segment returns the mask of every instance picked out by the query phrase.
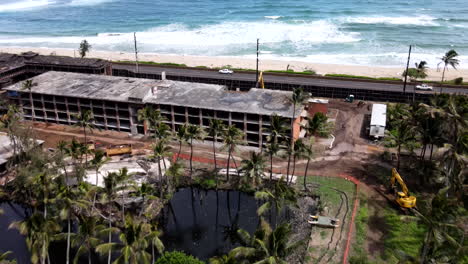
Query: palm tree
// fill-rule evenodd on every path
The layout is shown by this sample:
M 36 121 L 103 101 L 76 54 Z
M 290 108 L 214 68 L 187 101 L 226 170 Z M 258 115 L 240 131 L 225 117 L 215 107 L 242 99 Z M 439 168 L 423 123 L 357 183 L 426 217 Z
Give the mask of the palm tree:
M 277 181 L 271 190 L 266 189 L 264 190 L 255 192 L 255 199 L 260 200 L 267 201 L 257 209 L 257 215 L 262 216 L 273 208 L 275 208 L 275 220 L 285 206 L 296 206 L 297 202 L 297 194 L 294 188 L 290 187 L 282 180 Z
M 94 158 L 90 161 L 91 165 L 95 168 L 96 178 L 96 180 L 95 185 L 98 186 L 99 172 L 100 168 L 111 159 L 107 157 L 106 158 L 105 152 L 101 150 L 96 150 L 94 154 Z M 95 206 L 96 199 L 97 195 L 97 191 L 94 196 L 93 203 L 93 209 Z
M 291 236 L 292 232 L 290 225 L 286 223 L 280 225 L 273 230 L 267 222 L 262 219 L 259 229 L 258 228 L 252 237 L 247 231 L 240 229 L 238 231 L 238 236 L 241 242 L 242 246 L 232 249 L 230 255 L 234 258 L 241 261 L 250 261 L 247 263 L 264 263 L 287 264 L 286 259 L 293 251 L 296 248 L 302 243 L 302 241 L 292 244 L 289 241 L 289 237 Z
M 86 41 L 88 40 L 84 40 L 80 43 L 79 52 L 80 55 L 83 59 L 90 50 L 91 48 L 91 45 Z
M 182 148 L 182 144 L 189 141 L 188 133 L 187 130 L 188 126 L 186 124 L 182 124 L 184 125 L 179 126 L 175 135 L 176 138 L 179 143 L 179 147 L 178 154 L 176 159 L 176 163 L 177 162 L 180 156 Z
M 224 149 L 225 147 L 228 151 L 228 156 L 227 165 L 226 180 L 229 181 L 229 176 L 230 162 L 232 155 L 235 150 L 237 146 L 243 142 L 244 135 L 243 131 L 239 129 L 233 125 L 231 125 L 227 127 L 223 134 Z
M 149 105 L 148 105 L 143 108 L 138 110 L 137 115 L 138 122 L 139 121 L 143 121 L 143 124 L 145 128 L 145 130 L 149 128 L 151 126 L 150 122 L 152 121 L 151 118 L 152 113 L 153 115 L 154 109 Z
M 286 139 L 287 137 L 287 129 L 288 131 L 287 123 L 286 119 L 276 114 L 271 115 L 271 120 L 269 129 L 267 130 L 269 134 L 267 138 L 268 142 L 270 143 L 272 142 L 276 144 L 280 143 L 280 141 Z
M 415 63 L 416 70 L 418 74 L 417 78 L 423 79 L 427 77 L 427 62 L 425 61 L 420 61 L 419 63 Z
M 12 228 L 18 229 L 19 233 L 26 237 L 26 244 L 31 255 L 31 263 L 36 264 L 40 263 L 45 264 L 49 256 L 48 249 L 51 241 L 52 241 L 55 234 L 60 231 L 61 227 L 55 220 L 51 219 L 47 219 L 44 215 L 37 213 L 33 213 L 31 216 L 21 221 L 14 222 L 9 226 L 10 230 Z
M 74 125 L 83 129 L 84 137 L 84 143 L 88 149 L 87 133 L 86 132 L 88 129 L 92 134 L 93 130 L 97 127 L 94 124 L 94 118 L 93 114 L 90 109 L 85 111 L 77 114 L 75 116 L 76 120 L 77 118 L 77 123 Z M 87 154 L 85 154 L 86 165 L 87 163 Z
M 161 164 L 161 160 L 164 162 L 165 157 L 169 155 L 170 147 L 166 145 L 165 141 L 160 140 L 155 144 L 153 146 L 153 157 L 157 159 L 156 160 L 158 164 L 159 178 L 160 192 L 161 198 L 163 193 L 162 191 L 163 183 L 164 179 L 163 178 L 164 176 L 162 172 Z
M 405 123 L 399 123 L 396 127 L 389 131 L 387 129 L 387 136 L 385 139 L 385 143 L 386 147 L 397 147 L 397 171 L 400 167 L 401 153 L 401 148 L 405 148 L 412 151 L 416 143 L 416 134 L 414 128 L 409 125 Z
M 187 135 L 189 140 L 190 150 L 190 177 L 192 177 L 193 169 L 192 163 L 193 161 L 193 140 L 203 140 L 204 136 L 204 132 L 203 128 L 195 125 L 188 125 L 187 130 Z
M 251 183 L 251 186 L 255 187 L 260 184 L 261 184 L 262 178 L 264 175 L 265 166 L 265 162 L 262 154 L 258 153 L 252 151 L 250 154 L 250 158 L 249 159 L 245 159 L 241 161 L 242 165 L 241 170 L 242 171 L 244 175 L 243 176 L 247 182 L 245 183 Z
M 166 123 L 160 122 L 154 125 L 153 124 L 154 136 L 157 140 L 167 140 L 171 135 L 171 129 Z
M 307 193 L 307 187 L 306 183 L 308 172 L 310 161 L 314 154 L 313 150 L 313 146 L 312 141 L 314 140 L 310 140 L 309 145 L 310 146 L 305 146 L 302 152 L 301 153 L 302 157 L 306 158 L 307 160 L 306 167 L 304 173 L 303 186 L 304 184 L 304 189 Z
M 79 257 L 86 253 L 88 258 L 88 263 L 91 264 L 91 258 L 93 251 L 102 241 L 98 238 L 107 231 L 105 226 L 99 223 L 97 217 L 80 215 L 79 218 L 79 224 L 77 232 L 71 235 L 72 246 L 77 249 L 73 262 L 74 264 L 78 264 Z
M 292 142 L 294 142 L 294 127 L 296 120 L 296 107 L 302 105 L 304 101 L 308 98 L 308 94 L 304 93 L 302 86 L 298 88 L 294 89 L 292 95 L 291 102 L 293 105 L 293 117 L 291 121 L 290 138 L 291 143 L 289 147 L 290 147 L 290 150 L 288 154 L 289 155 L 288 159 L 287 172 L 287 177 L 289 174 L 291 158 L 291 155 L 293 155 L 294 151 Z
M 26 80 L 22 83 L 22 87 L 21 90 L 27 90 L 29 93 L 29 98 L 31 106 L 31 110 L 32 109 L 34 108 L 34 104 L 32 96 L 32 87 L 35 85 L 31 79 L 27 80 Z M 34 111 L 31 111 L 32 117 L 34 118 L 35 116 Z
M 327 128 L 326 126 L 328 118 L 323 113 L 319 112 L 317 112 L 313 117 L 312 119 L 308 119 L 307 124 L 302 128 L 305 128 L 309 136 L 313 137 L 313 136 L 326 134 L 327 132 Z
M 142 199 L 142 207 L 139 213 L 139 216 L 141 216 L 143 212 L 146 205 L 147 200 L 156 199 L 156 196 L 152 195 L 155 193 L 155 190 L 151 184 L 144 182 L 139 186 L 134 188 L 135 192 L 133 195 L 134 196 L 143 198 Z
M 105 243 L 97 246 L 96 251 L 101 254 L 105 254 L 111 250 L 115 250 L 119 251 L 120 255 L 113 263 L 116 264 L 122 263 L 137 264 L 151 264 L 151 255 L 146 250 L 149 246 L 149 240 L 153 238 L 149 236 L 149 232 L 147 224 L 136 222 L 131 215 L 127 215 L 124 227 L 119 235 L 120 243 Z
M 8 261 L 7 259 L 10 254 L 12 254 L 12 252 L 10 251 L 6 251 L 8 252 L 0 253 L 0 263 L 4 263 L 6 264 L 10 263 L 12 264 L 16 263 L 16 261 L 12 262 Z
M 293 144 L 293 150 L 294 148 L 293 157 L 293 167 L 291 176 L 289 180 L 290 180 L 289 184 L 292 183 L 293 178 L 295 173 L 296 164 L 296 160 L 304 156 L 304 152 L 306 151 L 307 147 L 304 143 L 302 139 L 297 139 Z
M 67 186 L 61 186 L 58 194 L 56 199 L 60 209 L 60 219 L 67 219 L 67 228 L 66 239 L 67 243 L 66 256 L 66 263 L 68 264 L 70 263 L 70 259 L 71 225 L 72 215 L 75 208 L 86 209 L 88 205 L 87 201 L 82 199 L 83 194 L 81 193 L 79 188 L 70 188 Z
M 280 152 L 280 147 L 278 143 L 276 143 L 273 141 L 271 141 L 267 147 L 267 153 L 269 154 L 270 160 L 270 181 L 272 181 L 273 173 L 273 157 L 278 154 L 279 150 Z
M 151 259 L 151 263 L 155 263 L 155 247 L 159 255 L 163 253 L 165 248 L 163 242 L 159 239 L 162 234 L 157 228 L 157 224 L 146 224 L 145 227 L 148 231 L 148 239 L 150 240 L 151 244 L 151 252 L 152 250 Z
M 456 69 L 456 68 L 459 64 L 459 60 L 455 57 L 458 57 L 458 54 L 454 49 L 447 51 L 443 57 L 441 58 L 441 62 L 438 63 L 438 68 L 440 64 L 444 64 L 443 71 L 441 80 L 441 84 L 440 93 L 442 93 L 442 84 L 444 80 L 445 75 L 445 71 L 446 71 L 448 66 L 450 65 L 452 68 Z
M 178 162 L 174 162 L 176 163 L 171 164 L 166 173 L 166 176 L 172 178 L 173 182 L 174 182 L 174 186 L 177 186 L 179 182 L 179 178 L 184 175 L 185 171 L 183 165 Z
M 218 119 L 210 119 L 209 124 L 209 128 L 208 132 L 209 134 L 213 139 L 213 154 L 215 169 L 216 181 L 216 185 L 218 181 L 217 174 L 217 164 L 216 151 L 216 147 L 215 145 L 217 141 L 219 135 L 224 131 L 225 127 L 224 123 L 222 120 Z

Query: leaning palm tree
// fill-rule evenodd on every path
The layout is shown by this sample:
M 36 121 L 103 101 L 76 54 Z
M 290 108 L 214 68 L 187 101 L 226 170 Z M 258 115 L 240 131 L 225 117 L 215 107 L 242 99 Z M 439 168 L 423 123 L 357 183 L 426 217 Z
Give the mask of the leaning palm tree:
M 193 169 L 192 163 L 193 161 L 193 140 L 203 140 L 204 138 L 204 131 L 202 127 L 194 125 L 188 125 L 187 129 L 187 133 L 189 141 L 190 149 L 190 177 L 192 177 Z
M 262 154 L 258 153 L 252 151 L 250 154 L 250 158 L 242 160 L 241 163 L 242 164 L 241 171 L 244 173 L 243 178 L 246 182 L 245 183 L 251 185 L 249 186 L 255 187 L 262 183 L 262 179 L 264 176 L 264 172 L 266 165 L 263 157 Z
M 443 57 L 441 58 L 441 62 L 438 63 L 438 68 L 440 64 L 443 64 L 444 65 L 441 79 L 441 83 L 442 83 L 443 83 L 445 75 L 445 71 L 446 71 L 449 65 L 453 68 L 456 69 L 456 68 L 459 64 L 459 60 L 457 59 L 458 55 L 458 54 L 454 49 L 447 51 Z M 442 84 L 441 84 L 440 91 L 441 94 L 442 92 Z
M 91 216 L 80 215 L 78 223 L 79 223 L 78 227 L 77 232 L 71 235 L 72 246 L 77 249 L 73 262 L 74 264 L 78 264 L 79 258 L 83 255 L 87 253 L 88 263 L 91 264 L 91 259 L 93 252 L 94 248 L 98 246 L 102 241 L 98 238 L 107 231 L 105 226 L 101 224 L 99 220 L 95 217 Z
M 292 183 L 295 172 L 296 167 L 296 163 L 297 159 L 302 158 L 304 155 L 305 150 L 306 152 L 307 147 L 304 143 L 302 139 L 297 139 L 293 144 L 293 150 L 294 148 L 293 157 L 293 166 L 291 176 L 289 180 L 289 184 Z
M 257 210 L 257 215 L 262 216 L 267 212 L 271 211 L 271 209 L 275 208 L 275 224 L 277 218 L 285 206 L 288 207 L 292 206 L 296 206 L 297 202 L 297 194 L 294 188 L 290 187 L 283 180 L 285 179 L 281 179 L 275 183 L 275 185 L 269 190 L 267 189 L 255 192 L 255 199 L 265 201 Z
M 139 213 L 140 218 L 145 208 L 146 204 L 148 200 L 156 199 L 156 196 L 154 196 L 155 192 L 155 190 L 152 186 L 154 185 L 144 182 L 139 186 L 135 186 L 134 188 L 134 192 L 135 191 L 132 196 L 139 197 L 143 198 L 142 199 L 142 204 L 141 209 Z
M 160 256 L 163 253 L 165 248 L 163 242 L 159 239 L 162 234 L 158 229 L 156 224 L 145 224 L 145 228 L 147 229 L 148 235 L 147 237 L 150 242 L 151 246 L 151 263 L 155 263 L 155 258 L 156 254 L 155 253 L 155 248 Z
M 225 128 L 224 122 L 222 120 L 218 119 L 210 119 L 208 132 L 211 137 L 212 137 L 213 143 L 213 154 L 215 169 L 215 175 L 217 175 L 217 166 L 216 149 L 216 145 L 215 145 L 218 139 L 218 136 L 221 135 Z M 216 176 L 216 184 L 218 178 Z
M 269 155 L 270 159 L 270 181 L 274 180 L 273 179 L 273 157 L 278 154 L 278 153 L 280 150 L 280 146 L 279 144 L 274 142 L 274 140 L 273 140 L 268 144 L 267 149 L 267 154 Z
M 307 187 L 306 183 L 307 179 L 308 171 L 311 159 L 312 158 L 314 154 L 313 149 L 313 140 L 310 140 L 309 145 L 304 148 L 301 154 L 303 155 L 301 156 L 307 159 L 306 167 L 304 172 L 304 176 L 303 183 L 304 189 L 307 193 Z
M 162 185 L 164 181 L 164 175 L 162 171 L 161 162 L 162 161 L 165 165 L 165 157 L 169 156 L 170 154 L 170 150 L 171 148 L 162 140 L 160 140 L 152 146 L 153 150 L 153 154 L 152 157 L 155 158 L 157 163 L 158 163 L 159 181 L 161 193 L 160 193 L 162 196 Z M 164 169 L 167 170 L 167 168 Z
M 83 129 L 84 137 L 84 143 L 88 148 L 87 135 L 86 131 L 88 130 L 92 133 L 93 131 L 96 127 L 94 123 L 94 118 L 93 114 L 90 109 L 85 111 L 77 114 L 75 116 L 76 120 L 77 118 L 77 123 L 74 125 Z M 86 163 L 85 163 L 87 166 L 87 154 L 85 154 L 85 159 Z
M 242 130 L 239 129 L 235 126 L 230 124 L 224 132 L 222 136 L 223 136 L 224 148 L 228 150 L 227 170 L 226 175 L 226 180 L 229 181 L 229 175 L 230 163 L 233 152 L 236 150 L 237 145 L 243 143 L 244 134 Z
M 18 230 L 20 234 L 26 237 L 26 244 L 31 255 L 31 263 L 36 264 L 40 263 L 45 264 L 49 256 L 49 246 L 55 234 L 61 230 L 60 225 L 54 220 L 50 218 L 48 219 L 44 217 L 44 215 L 38 213 L 34 213 L 29 217 L 21 221 L 13 222 L 9 227 L 10 229 L 13 228 Z
M 175 134 L 175 137 L 176 139 L 179 143 L 179 148 L 177 156 L 176 161 L 177 162 L 181 154 L 182 148 L 183 143 L 189 141 L 188 133 L 187 132 L 187 128 L 188 128 L 187 124 L 182 124 L 184 125 L 179 126 Z
M 119 255 L 113 263 L 116 264 L 122 263 L 141 264 L 151 264 L 151 255 L 146 250 L 149 246 L 150 242 L 149 231 L 146 224 L 136 222 L 131 215 L 127 215 L 126 218 L 125 225 L 119 235 L 119 239 L 120 243 L 105 243 L 97 246 L 96 251 L 102 255 L 107 254 L 108 250 L 114 251 L 118 251 Z

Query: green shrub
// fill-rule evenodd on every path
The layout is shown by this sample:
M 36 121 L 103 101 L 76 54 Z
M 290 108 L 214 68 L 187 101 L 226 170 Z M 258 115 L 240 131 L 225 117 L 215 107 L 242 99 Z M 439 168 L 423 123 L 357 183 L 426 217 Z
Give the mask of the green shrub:
M 455 84 L 458 85 L 462 85 L 463 83 L 463 79 L 464 78 L 460 77 L 453 80 L 454 85 Z
M 156 260 L 155 264 L 205 264 L 204 262 L 192 256 L 187 255 L 182 252 L 177 251 L 173 251 L 171 252 L 165 252 L 161 257 Z

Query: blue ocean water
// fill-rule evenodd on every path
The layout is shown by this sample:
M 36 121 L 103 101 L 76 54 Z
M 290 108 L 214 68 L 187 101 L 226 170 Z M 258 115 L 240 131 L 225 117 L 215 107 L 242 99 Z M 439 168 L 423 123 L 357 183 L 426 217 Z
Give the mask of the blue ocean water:
M 413 60 L 427 60 L 431 67 L 435 67 L 443 53 L 454 48 L 461 56 L 461 68 L 468 68 L 468 0 L 243 0 L 231 1 L 209 0 L 0 0 L 0 46 L 14 46 L 76 48 L 82 39 L 87 39 L 96 50 L 133 51 L 133 32 L 137 32 L 140 52 L 188 55 L 231 56 L 255 56 L 256 39 L 260 38 L 262 58 L 292 59 L 310 62 L 367 65 L 400 66 L 405 64 L 409 44 L 414 45 Z

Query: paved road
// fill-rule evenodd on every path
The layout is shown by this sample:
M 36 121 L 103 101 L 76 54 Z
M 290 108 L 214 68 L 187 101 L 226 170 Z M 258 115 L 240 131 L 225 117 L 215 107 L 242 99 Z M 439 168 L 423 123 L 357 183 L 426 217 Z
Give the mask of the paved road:
M 394 84 L 370 82 L 341 80 L 335 80 L 295 76 L 284 76 L 270 75 L 265 72 L 264 77 L 265 82 L 269 82 L 289 84 L 308 85 L 327 87 L 345 88 L 352 89 L 360 89 L 386 91 L 403 91 L 403 84 Z M 168 68 L 157 66 L 139 65 L 139 73 L 159 74 L 164 71 L 165 71 L 167 75 L 174 75 L 190 77 L 197 77 L 232 80 L 245 81 L 255 81 L 255 73 L 235 73 L 231 75 L 227 74 L 220 74 L 216 71 L 212 71 L 192 69 Z M 447 93 L 459 93 L 468 94 L 468 89 L 462 88 L 443 88 L 443 91 Z M 135 71 L 135 65 L 127 64 L 113 64 L 113 69 L 123 69 L 133 71 Z M 418 93 L 431 93 L 438 92 L 440 88 L 438 87 L 434 87 L 434 91 L 421 91 L 417 90 Z M 414 85 L 407 85 L 407 92 L 412 92 L 414 88 Z

